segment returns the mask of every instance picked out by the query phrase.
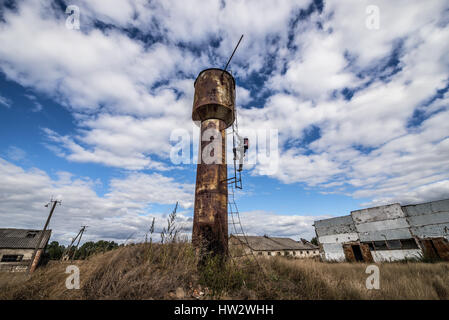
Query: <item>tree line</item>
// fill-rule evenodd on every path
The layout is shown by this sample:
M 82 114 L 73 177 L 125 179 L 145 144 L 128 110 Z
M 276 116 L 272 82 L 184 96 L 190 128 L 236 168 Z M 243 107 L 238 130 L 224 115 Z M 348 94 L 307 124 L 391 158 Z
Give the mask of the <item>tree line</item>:
M 119 245 L 113 241 L 100 240 L 96 242 L 90 241 L 86 242 L 80 247 L 75 250 L 75 248 L 72 248 L 70 253 L 72 256 L 74 251 L 74 260 L 80 260 L 87 259 L 88 257 L 97 253 L 103 253 L 117 248 L 124 245 L 123 244 Z M 60 260 L 65 252 L 67 248 L 56 241 L 52 241 L 51 243 L 47 245 L 45 252 L 45 258 L 49 260 Z

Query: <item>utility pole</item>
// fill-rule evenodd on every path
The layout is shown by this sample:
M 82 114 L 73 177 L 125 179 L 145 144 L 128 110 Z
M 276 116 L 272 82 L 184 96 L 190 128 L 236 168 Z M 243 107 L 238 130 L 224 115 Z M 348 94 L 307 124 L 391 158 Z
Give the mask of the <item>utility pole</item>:
M 79 244 L 81 240 L 83 234 L 85 230 L 88 226 L 82 226 L 81 229 L 74 239 L 73 238 L 70 244 L 67 248 L 61 259 L 62 261 L 66 261 L 70 259 L 73 260 L 74 257 Z M 75 247 L 73 254 L 70 252 L 73 247 L 73 245 L 78 238 L 78 241 Z
M 43 250 L 43 249 L 39 250 L 39 248 L 43 239 L 48 226 L 54 211 L 57 204 L 61 204 L 62 201 L 59 201 L 51 199 L 51 201 L 44 207 L 48 207 L 51 203 L 53 205 L 52 206 L 48 217 L 43 230 L 41 232 L 32 257 L 29 268 L 29 273 L 32 274 L 35 270 L 42 254 Z

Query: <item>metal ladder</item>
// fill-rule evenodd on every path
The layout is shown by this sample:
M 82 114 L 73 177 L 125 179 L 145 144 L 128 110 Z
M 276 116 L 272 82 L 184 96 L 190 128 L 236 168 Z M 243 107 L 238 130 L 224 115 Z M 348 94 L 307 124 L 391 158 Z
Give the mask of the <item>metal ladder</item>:
M 238 241 L 239 244 L 242 249 L 243 254 L 236 256 L 231 256 L 231 258 L 235 259 L 237 258 L 250 256 L 255 259 L 254 255 L 250 246 L 247 238 L 242 226 L 240 217 L 237 205 L 235 201 L 234 190 L 233 182 L 228 184 L 228 225 L 231 230 L 231 235 L 234 235 Z

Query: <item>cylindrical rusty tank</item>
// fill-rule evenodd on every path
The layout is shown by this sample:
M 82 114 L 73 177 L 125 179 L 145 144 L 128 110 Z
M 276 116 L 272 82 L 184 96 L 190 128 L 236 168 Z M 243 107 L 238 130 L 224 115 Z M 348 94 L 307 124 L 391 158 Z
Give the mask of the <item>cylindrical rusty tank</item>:
M 227 72 L 220 69 L 206 69 L 200 73 L 195 82 L 195 91 L 192 116 L 193 121 L 201 121 L 201 125 L 195 194 L 194 217 L 192 240 L 194 246 L 202 252 L 223 255 L 227 255 L 228 249 L 228 238 L 227 205 L 228 199 L 226 153 L 226 128 L 232 125 L 234 118 L 235 96 L 235 82 L 233 77 Z
M 235 118 L 234 114 L 235 108 L 235 81 L 231 74 L 221 69 L 212 68 L 203 70 L 198 76 L 194 84 L 195 90 L 192 117 L 193 121 L 203 121 L 209 119 L 218 119 L 224 121 L 227 127 L 231 126 Z

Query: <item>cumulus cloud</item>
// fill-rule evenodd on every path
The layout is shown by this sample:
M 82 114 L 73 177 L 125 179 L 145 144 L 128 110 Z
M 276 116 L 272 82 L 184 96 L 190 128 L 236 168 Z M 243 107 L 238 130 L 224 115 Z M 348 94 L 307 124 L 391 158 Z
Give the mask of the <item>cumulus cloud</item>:
M 96 182 L 88 178 L 76 177 L 67 172 L 58 172 L 54 179 L 43 171 L 35 168 L 26 170 L 0 158 L 0 178 L 2 182 L 0 189 L 0 200 L 2 204 L 0 215 L 2 223 L 0 227 L 41 228 L 48 214 L 48 210 L 43 206 L 52 195 L 63 203 L 58 206 L 50 224 L 53 234 L 52 239 L 65 243 L 77 233 L 79 226 L 86 225 L 90 226 L 84 240 L 93 240 L 104 239 L 118 242 L 131 241 L 143 241 L 154 217 L 157 232 L 153 237 L 158 240 L 158 234 L 166 224 L 167 212 L 152 211 L 152 205 L 157 204 L 173 205 L 178 200 L 180 204 L 177 219 L 177 224 L 183 236 L 190 237 L 192 225 L 191 210 L 193 206 L 193 185 L 180 183 L 172 178 L 157 174 L 131 173 L 122 178 L 111 179 L 109 183 L 109 191 L 100 197 L 95 191 Z M 274 212 L 252 211 L 241 213 L 242 224 L 246 233 L 252 235 L 286 236 L 299 240 L 300 237 L 310 239 L 314 236 L 313 221 L 331 216 L 278 215 Z M 230 228 L 229 233 L 235 232 Z
M 327 1 L 322 12 L 313 12 L 308 20 L 301 20 L 296 26 L 296 34 L 292 41 L 298 49 L 287 51 L 283 68 L 276 69 L 265 84 L 272 93 L 263 108 L 251 108 L 241 111 L 240 124 L 279 129 L 281 151 L 277 178 L 286 183 L 304 182 L 330 190 L 325 192 L 339 192 L 373 200 L 363 205 L 385 203 L 393 199 L 404 202 L 432 200 L 436 198 L 423 190 L 441 188 L 436 194 L 441 197 L 449 197 L 445 185 L 447 181 L 447 132 L 449 61 L 447 57 L 449 32 L 444 15 L 448 5 L 441 1 L 421 9 L 420 2 L 403 2 L 402 8 L 396 3 L 379 2 L 381 24 L 379 30 L 371 30 L 365 27 L 367 1 L 344 3 Z M 316 129 L 316 136 L 310 137 L 311 128 Z
M 301 237 L 309 240 L 316 236 L 313 224 L 317 220 L 330 218 L 331 215 L 312 216 L 298 215 L 280 215 L 273 212 L 261 211 L 249 211 L 240 213 L 241 221 L 243 227 L 247 235 L 263 235 L 283 237 L 288 237 L 299 241 Z M 231 227 L 229 231 L 231 233 L 236 233 Z
M 89 225 L 86 240 L 108 239 L 122 242 L 126 240 L 142 241 L 151 223 L 153 217 L 156 218 L 156 231 L 160 231 L 165 224 L 166 212 L 160 212 L 152 209 L 153 205 L 159 204 L 174 205 L 179 200 L 180 206 L 178 218 L 179 225 L 183 230 L 184 235 L 190 235 L 191 219 L 186 209 L 190 209 L 193 202 L 193 185 L 180 183 L 171 178 L 158 174 L 131 173 L 121 178 L 111 179 L 108 192 L 103 196 L 99 196 L 95 191 L 96 182 L 88 178 L 76 177 L 67 172 L 58 172 L 55 178 L 50 177 L 47 173 L 36 168 L 26 170 L 0 158 L 0 199 L 2 206 L 0 213 L 2 227 L 29 228 L 41 228 L 48 214 L 47 210 L 44 206 L 51 196 L 58 197 L 62 202 L 62 206 L 58 208 L 49 227 L 54 230 L 53 239 L 66 242 L 70 239 L 81 225 Z

